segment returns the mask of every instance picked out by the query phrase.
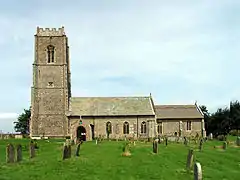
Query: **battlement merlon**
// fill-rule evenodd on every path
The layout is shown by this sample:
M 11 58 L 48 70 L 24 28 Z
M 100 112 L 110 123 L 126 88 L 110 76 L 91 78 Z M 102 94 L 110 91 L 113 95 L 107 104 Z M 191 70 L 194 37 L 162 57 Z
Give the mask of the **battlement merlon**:
M 56 29 L 58 28 L 41 28 L 37 27 L 37 31 L 36 36 L 65 36 L 64 27 L 62 26 L 63 27 Z

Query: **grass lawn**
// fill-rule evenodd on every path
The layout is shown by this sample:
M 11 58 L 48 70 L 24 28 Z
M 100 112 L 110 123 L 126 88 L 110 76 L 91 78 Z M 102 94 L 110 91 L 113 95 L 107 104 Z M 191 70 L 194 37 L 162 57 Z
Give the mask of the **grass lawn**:
M 5 148 L 7 143 L 11 142 L 15 145 L 20 142 L 23 145 L 28 144 L 29 140 L 0 140 L 0 180 L 41 180 L 68 180 L 72 179 L 91 180 L 130 180 L 139 179 L 146 180 L 150 179 L 167 180 L 193 180 L 193 172 L 188 173 L 185 171 L 188 148 L 181 144 L 169 143 L 167 148 L 162 143 L 159 147 L 159 153 L 156 155 L 152 154 L 152 143 L 147 144 L 138 142 L 131 152 L 131 157 L 121 157 L 123 142 L 111 142 L 105 141 L 97 145 L 93 142 L 86 142 L 81 146 L 80 157 L 74 157 L 75 146 L 73 149 L 72 158 L 62 162 L 62 144 L 63 140 L 51 140 L 48 142 L 41 140 L 37 141 L 40 147 L 37 151 L 35 159 L 29 159 L 28 150 L 23 151 L 23 160 L 21 163 L 9 164 L 5 164 Z M 214 149 L 213 145 L 222 145 L 222 142 L 213 141 L 209 141 L 204 144 L 204 148 L 203 152 L 195 151 L 195 160 L 201 163 L 203 171 L 203 180 L 240 180 L 240 148 L 232 147 L 230 145 L 226 151 L 219 149 Z

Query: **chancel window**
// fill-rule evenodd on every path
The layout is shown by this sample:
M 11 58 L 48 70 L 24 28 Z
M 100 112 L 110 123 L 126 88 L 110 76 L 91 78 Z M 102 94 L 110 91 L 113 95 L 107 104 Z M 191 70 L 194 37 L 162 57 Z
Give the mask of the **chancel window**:
M 107 122 L 106 125 L 106 132 L 110 134 L 112 133 L 112 127 L 111 122 Z
M 47 48 L 47 62 L 49 63 L 53 63 L 54 61 L 54 59 L 55 47 L 51 45 L 50 44 Z
M 123 127 L 123 134 L 129 134 L 129 123 L 128 122 L 124 122 Z
M 192 129 L 192 125 L 191 121 L 187 121 L 187 130 L 191 130 Z
M 141 125 L 141 133 L 144 134 L 146 133 L 146 122 L 142 122 Z

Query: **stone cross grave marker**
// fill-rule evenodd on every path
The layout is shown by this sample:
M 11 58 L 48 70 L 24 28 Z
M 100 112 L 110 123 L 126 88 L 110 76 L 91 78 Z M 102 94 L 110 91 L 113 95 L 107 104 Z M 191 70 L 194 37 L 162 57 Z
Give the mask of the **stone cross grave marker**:
M 194 164 L 194 180 L 202 180 L 202 173 L 201 164 L 197 162 Z
M 6 148 L 6 162 L 9 163 L 14 163 L 15 159 L 15 149 L 13 145 L 12 144 L 8 144 Z
M 22 161 L 22 148 L 21 144 L 18 144 L 17 147 L 17 156 L 16 161 L 18 162 Z
M 189 149 L 188 155 L 187 158 L 186 169 L 189 170 L 191 169 L 193 162 L 193 151 L 194 153 L 193 149 Z

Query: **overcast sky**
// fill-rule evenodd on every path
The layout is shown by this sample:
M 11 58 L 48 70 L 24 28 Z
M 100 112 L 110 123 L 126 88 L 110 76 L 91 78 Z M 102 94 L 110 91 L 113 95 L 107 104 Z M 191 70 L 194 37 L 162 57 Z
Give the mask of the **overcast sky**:
M 34 46 L 34 36 L 37 26 L 44 27 L 64 27 L 69 40 L 72 76 L 72 96 L 148 96 L 151 91 L 156 104 L 192 104 L 197 100 L 199 105 L 204 104 L 212 111 L 219 107 L 227 106 L 230 100 L 240 99 L 240 86 L 238 74 L 240 65 L 240 22 L 240 1 L 224 0 L 180 0 L 144 0 L 72 0 L 68 2 L 61 0 L 28 0 L 22 1 L 16 0 L 0 1 L 0 52 L 1 56 L 0 77 L 1 84 L 0 93 L 0 130 L 6 131 L 12 131 L 13 123 L 19 113 L 30 106 L 30 88 L 32 84 L 32 69 Z

